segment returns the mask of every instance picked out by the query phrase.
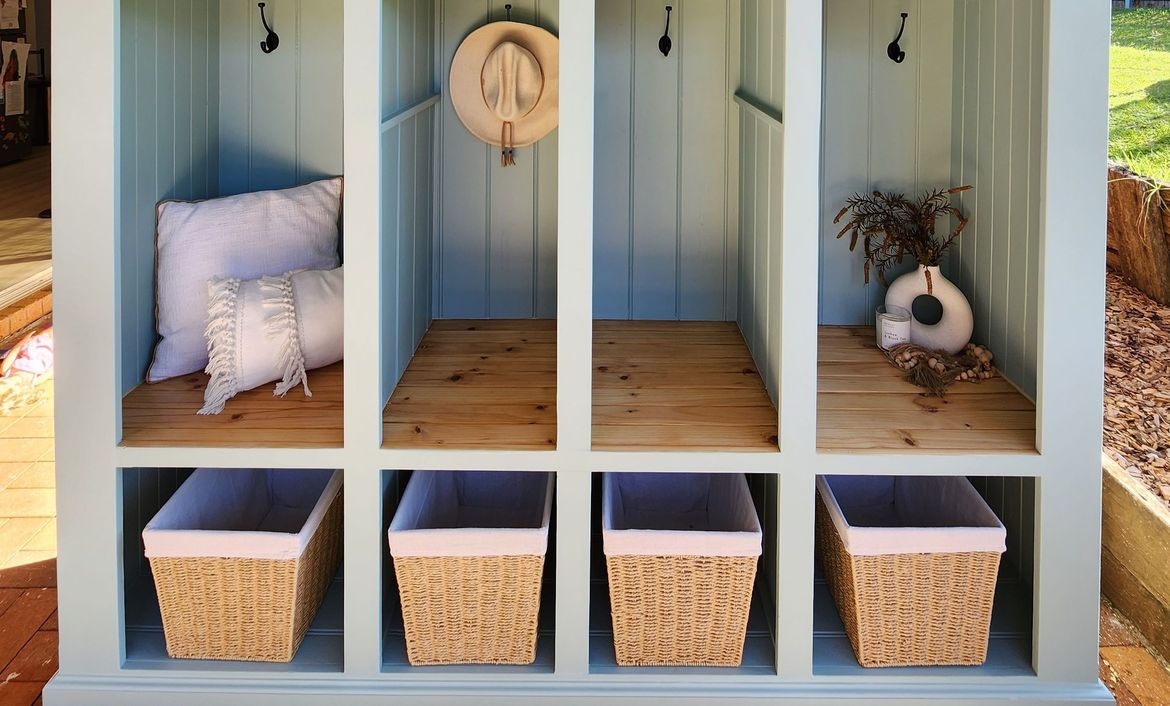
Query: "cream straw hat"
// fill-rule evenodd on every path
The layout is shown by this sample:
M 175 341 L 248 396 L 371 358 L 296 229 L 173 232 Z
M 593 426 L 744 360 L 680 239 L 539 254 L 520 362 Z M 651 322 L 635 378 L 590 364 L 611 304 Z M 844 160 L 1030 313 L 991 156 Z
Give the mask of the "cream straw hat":
M 471 33 L 458 48 L 452 62 L 449 84 L 452 103 L 458 116 L 470 132 L 482 141 L 501 147 L 501 160 L 505 167 L 514 163 L 514 148 L 531 145 L 549 134 L 558 124 L 559 74 L 559 42 L 556 36 L 539 27 L 519 22 L 493 22 Z

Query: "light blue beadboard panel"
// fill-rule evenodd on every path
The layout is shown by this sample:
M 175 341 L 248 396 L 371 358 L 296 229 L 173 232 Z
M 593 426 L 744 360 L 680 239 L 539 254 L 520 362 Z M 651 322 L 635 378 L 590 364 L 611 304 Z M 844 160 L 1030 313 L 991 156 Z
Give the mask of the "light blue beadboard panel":
M 387 63 L 381 77 L 383 116 L 388 117 L 403 110 L 435 93 L 434 54 L 435 12 L 433 0 L 383 0 L 383 34 L 387 59 L 393 59 L 393 63 Z
M 556 202 L 557 141 L 555 132 L 537 144 L 516 150 L 516 167 L 501 167 L 498 148 L 481 142 L 467 131 L 455 112 L 446 88 L 452 57 L 465 37 L 487 22 L 506 19 L 503 0 L 456 0 L 440 3 L 439 76 L 443 97 L 439 110 L 439 219 L 435 226 L 436 267 L 434 315 L 438 318 L 527 318 L 555 316 Z M 560 9 L 556 0 L 521 0 L 512 2 L 512 20 L 536 24 L 555 33 Z
M 297 103 L 295 107 L 296 123 L 297 171 L 294 177 L 295 183 L 342 174 L 343 133 L 341 126 L 343 115 L 342 55 L 344 38 L 342 21 L 343 0 L 302 0 L 299 8 L 297 54 Z
M 536 166 L 531 178 L 535 194 L 534 203 L 536 209 L 534 238 L 536 272 L 534 276 L 533 303 L 534 316 L 538 318 L 556 318 L 558 205 L 559 175 L 558 171 L 559 133 L 555 130 L 535 146 L 533 160 Z M 535 0 L 533 6 L 534 16 L 530 19 L 555 34 L 559 32 L 560 12 L 560 0 Z M 518 18 L 524 18 L 522 7 Z
M 739 76 L 739 90 L 762 105 L 777 108 L 782 105 L 784 85 L 783 47 L 781 43 L 784 33 L 784 4 L 775 0 L 743 0 L 737 3 L 733 1 L 730 6 L 732 14 L 739 13 L 739 18 L 734 25 L 741 27 L 740 60 L 743 66 Z
M 750 265 L 755 252 L 757 235 L 756 220 L 757 212 L 756 201 L 766 196 L 768 185 L 756 182 L 756 163 L 759 158 L 758 138 L 759 126 L 755 114 L 740 110 L 741 149 L 739 169 L 740 193 L 739 226 L 740 235 L 737 257 L 738 280 L 737 297 L 737 316 L 740 329 L 746 341 L 754 341 L 756 291 L 755 268 Z M 746 62 L 743 70 L 753 70 Z M 750 21 L 746 12 L 743 21 Z
M 772 398 L 773 404 L 779 406 L 780 373 L 781 319 L 780 283 L 773 275 L 766 278 L 767 288 L 757 288 L 756 299 L 762 298 L 768 303 L 767 330 L 764 336 L 758 335 L 752 350 L 754 358 L 763 372 L 765 385 Z M 770 160 L 768 184 L 769 192 L 773 195 L 769 200 L 769 274 L 781 270 L 772 262 L 783 262 L 783 232 L 782 228 L 783 200 L 774 195 L 784 193 L 783 144 L 782 135 L 774 125 L 766 125 L 771 132 L 769 142 Z
M 270 23 L 282 40 L 277 51 L 265 55 L 258 45 L 266 36 L 255 2 L 248 0 L 221 0 L 219 69 L 220 77 L 220 193 L 224 195 L 289 186 L 342 173 L 342 0 L 269 0 L 265 11 Z
M 662 3 L 652 0 L 635 0 L 633 59 L 632 132 L 631 208 L 632 220 L 629 318 L 638 319 L 677 319 L 679 205 L 684 196 L 679 193 L 680 155 L 680 84 L 684 81 L 680 57 L 687 51 L 679 40 L 668 58 L 658 54 L 655 38 L 666 18 Z M 674 20 L 676 28 L 685 22 L 687 4 L 680 2 L 675 5 Z
M 595 86 L 595 165 L 594 254 L 594 315 L 598 318 L 627 318 L 630 310 L 631 186 L 633 57 L 632 52 L 635 5 L 627 0 L 598 0 L 596 6 L 596 76 L 600 77 Z
M 435 235 L 438 252 L 436 312 L 437 318 L 486 317 L 488 286 L 487 268 L 490 238 L 488 208 L 490 196 L 488 181 L 490 149 L 465 129 L 455 112 L 446 88 L 454 51 L 471 30 L 486 21 L 486 2 L 456 2 L 443 2 L 440 44 L 441 69 L 443 91 L 439 125 L 440 164 L 439 219 Z
M 381 150 L 382 190 L 381 207 L 381 336 L 384 366 L 380 390 L 388 398 L 432 320 L 432 241 L 436 110 L 433 105 L 383 130 Z M 429 0 L 383 0 L 382 99 L 384 118 L 390 119 L 433 95 L 435 32 L 433 6 Z
M 739 310 L 737 319 L 741 331 L 773 399 L 777 401 L 779 374 L 777 353 L 780 343 L 780 302 L 778 298 L 779 282 L 773 280 L 774 262 L 782 257 L 781 200 L 777 196 L 783 189 L 782 148 L 782 128 L 775 122 L 744 110 L 740 110 L 740 169 L 741 175 L 739 229 Z
M 597 4 L 597 52 L 594 313 L 597 318 L 734 320 L 737 294 L 734 263 L 737 256 L 736 207 L 737 200 L 736 119 L 729 100 L 738 78 L 739 26 L 728 0 L 686 0 L 674 3 L 670 32 L 675 46 L 667 58 L 656 47 L 666 21 L 665 4 L 648 0 L 600 0 Z
M 975 340 L 991 347 L 1001 372 L 1029 395 L 1035 395 L 1037 341 L 1040 166 L 1040 126 L 1043 106 L 1040 48 L 1043 44 L 1042 4 L 1039 0 L 996 0 L 989 2 L 957 1 L 955 29 L 955 56 L 979 68 L 955 72 L 955 127 L 962 130 L 963 140 L 955 140 L 954 177 L 977 188 L 962 198 L 962 206 L 972 219 L 953 260 L 960 284 L 971 299 L 976 313 Z
M 854 324 L 870 322 L 885 293 L 874 272 L 866 286 L 860 243 L 856 252 L 849 252 L 847 239 L 836 240 L 840 227 L 832 222 L 851 194 L 879 190 L 915 195 L 928 189 L 951 187 L 953 23 L 954 6 L 952 0 L 825 0 L 825 83 L 820 318 L 824 324 Z M 905 62 L 897 64 L 886 57 L 886 46 L 899 30 L 902 12 L 910 13 L 901 45 L 907 54 Z M 914 266 L 910 261 L 887 274 L 889 281 Z
M 1036 512 L 1035 497 L 1036 479 L 1025 477 L 974 477 L 969 479 L 1007 529 L 1006 551 L 1001 559 L 1008 575 L 1016 575 L 1026 584 L 1031 585 L 1034 569 L 1035 517 Z
M 419 216 L 419 191 L 429 191 L 430 185 L 420 180 L 419 159 L 430 159 L 432 155 L 420 154 L 418 140 L 420 131 L 429 129 L 430 111 L 421 117 L 405 122 L 398 131 L 399 152 L 397 218 L 398 234 L 396 292 L 394 303 L 397 309 L 397 356 L 399 361 L 407 361 L 413 354 L 418 342 L 413 338 L 415 302 L 421 290 L 429 289 L 429 278 L 420 283 L 415 281 L 416 242 L 416 233 L 425 223 Z M 429 201 L 422 205 L 429 207 Z
M 1026 257 L 1029 282 L 1024 309 L 1026 314 L 1018 327 L 1023 343 L 1023 353 L 1019 371 L 1011 370 L 1024 389 L 1035 394 L 1040 354 L 1037 332 L 1039 325 L 1039 254 L 1042 241 L 1040 200 L 1043 181 L 1043 143 L 1046 118 L 1043 112 L 1042 92 L 1045 42 L 1039 40 L 1044 34 L 1046 8 L 1042 2 L 1027 3 L 1031 6 L 1031 18 L 1028 42 L 1031 52 L 1028 64 L 1029 85 L 1032 94 L 1028 103 L 1028 165 L 1028 203 L 1038 205 L 1028 208 L 1027 227 L 1028 232 Z
M 724 320 L 735 317 L 735 280 L 728 282 L 727 261 L 735 256 L 734 239 L 725 236 L 730 233 L 728 212 L 735 186 L 728 161 L 735 152 L 738 134 L 734 104 L 726 100 L 735 90 L 731 53 L 726 29 L 731 26 L 730 2 L 711 1 L 687 5 L 678 18 L 677 28 L 680 50 L 679 113 L 679 212 L 677 312 L 681 319 Z M 713 32 L 708 27 L 724 27 L 723 35 Z M 721 110 L 708 110 L 714 102 Z
M 155 204 L 166 198 L 191 199 L 207 198 L 217 193 L 218 93 L 219 0 L 125 0 L 120 7 L 122 41 L 119 56 L 120 124 L 118 289 L 120 304 L 120 389 L 125 393 L 141 382 L 151 357 L 156 337 L 154 318 Z
M 733 294 L 738 298 L 738 309 L 734 316 L 775 403 L 779 388 L 780 302 L 778 298 L 779 282 L 773 281 L 777 261 L 782 257 L 782 248 L 783 132 L 779 123 L 756 112 L 737 107 L 737 148 L 735 160 L 739 184 L 736 204 L 738 238 L 735 252 L 737 268 Z M 739 75 L 738 92 L 773 114 L 782 115 L 783 77 L 783 47 L 778 43 L 783 35 L 783 5 L 772 0 L 746 0 L 734 21 L 741 25 L 743 51 L 738 56 L 740 66 L 732 67 Z

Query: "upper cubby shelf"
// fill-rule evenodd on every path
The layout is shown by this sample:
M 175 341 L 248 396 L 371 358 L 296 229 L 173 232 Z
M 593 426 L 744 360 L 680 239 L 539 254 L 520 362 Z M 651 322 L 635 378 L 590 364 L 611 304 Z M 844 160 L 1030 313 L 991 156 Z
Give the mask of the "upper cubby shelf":
M 1043 137 L 1043 25 L 1037 13 L 1041 3 L 967 4 L 963 8 L 924 2 L 907 17 L 905 37 L 919 37 L 898 64 L 881 51 L 857 51 L 857 47 L 885 48 L 896 13 L 859 13 L 851 0 L 825 0 L 824 106 L 819 284 L 818 449 L 830 453 L 878 453 L 1035 454 L 1037 450 L 1035 398 L 1040 357 Z M 968 340 L 991 351 L 998 377 L 978 383 L 955 381 L 941 400 L 902 380 L 904 372 L 888 363 L 876 342 L 874 327 L 877 308 L 887 304 L 913 311 L 909 341 L 932 350 L 961 351 Z M 972 187 L 945 197 L 967 223 L 959 236 L 951 238 L 959 222 L 953 213 L 942 213 L 929 225 L 936 229 L 933 247 L 917 247 L 910 238 L 872 258 L 868 270 L 862 242 L 851 252 L 849 233 L 840 238 L 841 228 L 860 211 L 834 222 L 851 197 L 860 193 L 865 209 L 886 210 L 880 201 L 902 195 L 911 202 L 953 187 Z M 988 93 L 987 86 L 1006 86 L 1006 91 Z M 915 222 L 905 232 L 919 232 Z M 872 219 L 863 229 L 874 232 Z
M 381 352 L 382 444 L 384 448 L 548 451 L 556 448 L 556 293 L 558 137 L 554 121 L 516 123 L 509 163 L 502 159 L 501 120 L 486 111 L 481 85 L 486 50 L 506 39 L 522 45 L 548 71 L 554 70 L 559 3 L 510 3 L 455 0 L 439 3 L 387 0 L 382 7 L 385 26 L 381 49 L 383 130 L 380 137 L 381 199 Z M 556 93 L 549 91 L 527 115 L 547 117 Z
M 664 7 L 653 3 L 601 0 L 596 3 L 595 193 L 594 236 L 593 449 L 608 451 L 778 451 L 779 322 L 780 204 L 782 126 L 776 119 L 782 86 L 773 51 L 776 18 L 766 18 L 742 37 L 739 3 L 686 3 L 673 6 L 670 49 L 664 53 L 655 40 L 663 34 Z M 751 96 L 754 109 L 742 108 L 731 99 L 738 89 Z M 740 63 L 745 46 L 753 53 Z
M 312 398 L 295 388 L 283 398 L 274 397 L 272 382 L 233 397 L 218 416 L 198 416 L 209 377 L 193 369 L 203 366 L 186 359 L 165 374 L 182 373 L 151 385 L 143 382 L 158 340 L 159 284 L 173 285 L 184 278 L 167 276 L 160 266 L 157 204 L 162 201 L 196 201 L 290 187 L 342 175 L 343 102 L 342 97 L 343 16 L 335 2 L 283 2 L 267 11 L 283 39 L 274 53 L 263 53 L 257 44 L 265 37 L 255 2 L 129 0 L 119 5 L 119 148 L 117 246 L 118 389 L 122 407 L 121 443 L 125 446 L 271 448 L 342 447 L 343 365 L 308 371 Z M 318 218 L 314 252 L 311 257 L 284 243 L 251 248 L 276 255 L 262 265 L 240 255 L 243 237 L 224 238 L 214 250 L 195 236 L 167 246 L 167 255 L 178 270 L 198 269 L 192 290 L 172 288 L 169 314 L 180 308 L 201 334 L 210 302 L 198 299 L 199 289 L 210 278 L 274 276 L 298 269 L 328 270 L 337 265 L 333 247 L 330 217 Z M 283 206 L 265 211 L 263 226 L 280 222 Z M 187 359 L 203 342 L 192 337 L 183 344 Z M 220 224 L 208 226 L 206 217 L 199 236 L 219 232 Z M 273 225 L 273 234 L 287 231 Z

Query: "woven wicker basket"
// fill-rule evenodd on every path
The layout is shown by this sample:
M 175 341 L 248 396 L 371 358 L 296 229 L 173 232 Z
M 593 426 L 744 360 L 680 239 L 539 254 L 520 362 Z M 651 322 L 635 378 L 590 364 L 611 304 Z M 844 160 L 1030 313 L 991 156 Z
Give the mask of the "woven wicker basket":
M 549 473 L 417 471 L 413 474 L 387 534 L 403 613 L 408 661 L 413 665 L 486 664 L 532 664 L 536 656 L 541 589 L 551 512 L 553 477 Z
M 149 560 L 159 600 L 168 654 L 173 658 L 278 662 L 291 661 L 305 636 L 341 560 L 343 504 L 339 483 L 329 485 L 319 504 L 325 504 L 324 513 L 300 555 L 289 559 L 269 559 L 205 556 L 168 557 L 152 555 Z
M 757 557 L 651 556 L 611 556 L 606 559 L 611 603 L 616 661 L 619 665 L 740 666 L 757 563 Z
M 826 579 L 858 661 L 864 667 L 959 665 L 980 665 L 986 660 L 991 616 L 1001 551 L 925 552 L 859 556 L 849 552 L 823 498 L 818 493 L 816 519 L 816 547 L 824 567 Z
M 537 629 L 544 555 L 519 556 L 412 557 L 393 558 L 404 618 L 408 660 L 413 665 L 473 664 L 532 664 L 536 655 Z
M 744 475 L 605 474 L 603 541 L 605 545 L 616 663 L 625 666 L 740 666 L 761 543 L 760 528 Z

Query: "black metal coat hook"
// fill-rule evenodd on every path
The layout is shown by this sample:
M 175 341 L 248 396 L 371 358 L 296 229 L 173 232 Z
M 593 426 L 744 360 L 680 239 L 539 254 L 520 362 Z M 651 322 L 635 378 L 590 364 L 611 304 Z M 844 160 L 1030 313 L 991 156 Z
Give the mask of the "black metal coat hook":
M 260 48 L 266 55 L 276 50 L 279 44 L 279 37 L 269 25 L 266 19 L 264 9 L 267 3 L 259 2 L 258 5 L 263 25 L 267 33 L 266 39 L 260 42 Z
M 659 40 L 658 47 L 664 57 L 668 56 L 672 48 L 672 41 L 669 35 L 671 13 L 673 9 L 672 6 L 666 6 L 666 27 L 663 35 Z
M 505 4 L 506 17 L 506 21 L 511 22 L 511 16 L 512 4 Z
M 901 27 L 896 38 L 888 45 L 887 52 L 888 57 L 896 63 L 903 63 L 906 57 L 906 53 L 901 48 L 899 44 L 905 30 L 908 13 L 901 13 Z

